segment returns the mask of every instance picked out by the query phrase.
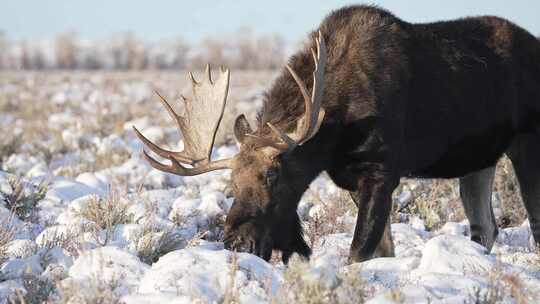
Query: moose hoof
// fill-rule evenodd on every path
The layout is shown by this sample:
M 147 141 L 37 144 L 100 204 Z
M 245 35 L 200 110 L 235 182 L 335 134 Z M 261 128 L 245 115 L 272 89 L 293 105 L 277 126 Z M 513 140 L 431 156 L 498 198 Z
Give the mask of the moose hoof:
M 477 233 L 471 234 L 471 240 L 485 247 L 487 252 L 485 253 L 489 254 L 498 235 L 498 229 L 494 229 L 491 233 Z

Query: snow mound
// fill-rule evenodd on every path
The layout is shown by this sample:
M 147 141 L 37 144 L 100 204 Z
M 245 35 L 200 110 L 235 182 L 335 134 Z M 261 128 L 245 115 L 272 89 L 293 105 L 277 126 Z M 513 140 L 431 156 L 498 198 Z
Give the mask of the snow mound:
M 237 292 L 241 302 L 249 303 L 264 302 L 267 290 L 271 293 L 277 289 L 281 278 L 274 270 L 272 266 L 256 256 L 244 253 L 235 254 L 225 250 L 218 250 L 219 246 L 209 246 L 213 250 L 208 250 L 208 246 L 173 251 L 160 258 L 151 268 L 142 279 L 138 290 L 139 294 L 163 294 L 184 299 L 188 298 L 192 300 L 201 299 L 206 302 L 221 302 L 228 292 Z
M 102 247 L 95 249 L 86 251 L 77 259 L 69 270 L 69 275 L 70 279 L 75 281 L 80 284 L 83 285 L 93 280 L 98 280 L 108 282 L 119 281 L 123 288 L 126 293 L 135 290 L 138 286 L 140 280 L 150 267 L 143 263 L 135 256 L 127 252 L 115 247 Z
M 486 248 L 464 237 L 451 235 L 440 235 L 429 240 L 422 251 L 422 256 L 418 270 L 426 272 L 462 275 L 466 273 L 481 273 L 489 271 L 493 266 L 495 262 L 495 257 L 487 255 Z

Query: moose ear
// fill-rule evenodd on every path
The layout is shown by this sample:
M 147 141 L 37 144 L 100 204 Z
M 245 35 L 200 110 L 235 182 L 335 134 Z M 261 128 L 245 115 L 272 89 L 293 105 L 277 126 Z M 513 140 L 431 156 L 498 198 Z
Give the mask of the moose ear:
M 238 143 L 242 144 L 246 137 L 246 134 L 249 134 L 253 132 L 244 114 L 240 114 L 235 120 L 234 127 L 234 134 L 235 138 Z

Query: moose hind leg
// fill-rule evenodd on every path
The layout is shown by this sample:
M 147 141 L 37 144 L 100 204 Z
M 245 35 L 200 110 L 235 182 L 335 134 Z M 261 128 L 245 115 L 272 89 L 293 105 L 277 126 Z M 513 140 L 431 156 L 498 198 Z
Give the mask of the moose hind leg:
M 460 194 L 466 215 L 470 223 L 471 239 L 487 248 L 490 252 L 498 234 L 498 230 L 493 212 L 491 196 L 492 194 L 492 184 L 494 179 L 495 169 L 495 165 L 472 173 L 460 178 Z
M 530 134 L 524 135 L 520 135 L 513 141 L 507 154 L 511 160 L 520 186 L 522 199 L 526 208 L 532 233 L 537 244 L 540 244 L 540 128 L 536 135 Z

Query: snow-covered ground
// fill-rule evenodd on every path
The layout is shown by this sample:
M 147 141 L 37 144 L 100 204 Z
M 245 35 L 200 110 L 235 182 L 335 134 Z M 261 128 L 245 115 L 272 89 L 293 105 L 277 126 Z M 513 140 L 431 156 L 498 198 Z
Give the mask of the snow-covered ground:
M 130 129 L 134 124 L 152 139 L 178 149 L 179 136 L 152 93 L 154 88 L 173 99 L 188 88 L 185 73 L 101 73 L 55 74 L 13 73 L 0 75 L 0 124 L 4 132 L 1 144 L 0 203 L 0 304 L 24 298 L 28 304 L 46 300 L 63 303 L 286 303 L 367 302 L 376 303 L 530 303 L 540 300 L 540 258 L 534 247 L 528 223 L 503 229 L 492 252 L 487 255 L 483 247 L 469 240 L 467 220 L 452 221 L 434 224 L 420 213 L 400 211 L 392 227 L 397 257 L 374 259 L 363 263 L 347 264 L 347 257 L 355 221 L 355 210 L 342 192 L 324 174 L 316 180 L 301 201 L 298 211 L 305 224 L 306 237 L 315 250 L 309 262 L 294 258 L 287 268 L 275 258 L 269 263 L 253 255 L 223 250 L 222 223 L 233 201 L 228 184 L 230 172 L 224 171 L 183 178 L 153 170 L 141 157 L 141 145 Z M 253 118 L 254 109 L 260 105 L 261 90 L 270 82 L 273 72 L 232 74 L 229 116 L 246 111 Z M 236 148 L 224 133 L 218 140 L 221 145 L 214 150 L 215 159 L 235 154 Z M 406 187 L 396 194 L 396 209 L 404 210 L 403 205 L 413 204 L 414 187 Z M 226 116 L 223 128 L 229 128 Z

